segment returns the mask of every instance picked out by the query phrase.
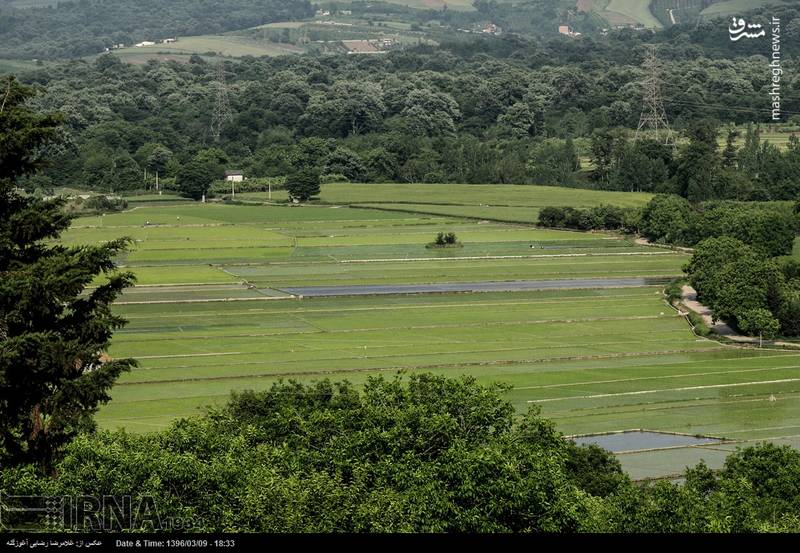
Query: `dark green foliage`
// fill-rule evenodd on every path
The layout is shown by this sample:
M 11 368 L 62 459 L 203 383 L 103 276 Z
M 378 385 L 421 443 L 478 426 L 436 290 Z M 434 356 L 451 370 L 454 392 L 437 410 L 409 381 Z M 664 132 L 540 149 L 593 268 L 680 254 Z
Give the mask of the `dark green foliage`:
M 569 445 L 535 409 L 518 419 L 512 406 L 498 396 L 501 389 L 481 387 L 471 378 L 451 379 L 430 375 L 411 376 L 406 382 L 371 377 L 361 392 L 347 383 L 277 384 L 265 392 L 245 392 L 234 397 L 228 405 L 203 418 L 178 422 L 163 433 L 135 436 L 122 433 L 82 437 L 72 444 L 48 487 L 56 493 L 153 495 L 161 517 L 176 516 L 202 520 L 202 530 L 281 532 L 509 532 L 592 530 L 595 519 L 592 500 L 572 483 L 565 465 Z M 31 485 L 24 472 L 5 472 L 0 482 L 8 491 Z
M 680 279 L 671 282 L 665 289 L 664 293 L 666 298 L 670 303 L 681 299 L 682 295 L 682 288 L 685 283 L 684 279 Z
M 641 233 L 651 241 L 678 244 L 684 243 L 686 234 L 696 216 L 691 204 L 683 198 L 673 195 L 656 195 L 642 210 Z
M 564 143 L 550 140 L 543 142 L 534 148 L 528 168 L 532 178 L 533 183 L 568 186 L 574 183 L 576 171 L 581 167 L 572 140 L 568 138 Z
M 623 472 L 619 460 L 610 452 L 593 444 L 579 446 L 569 441 L 566 469 L 573 482 L 582 490 L 591 495 L 599 497 L 607 497 L 619 491 L 622 486 L 630 483 L 628 476 Z
M 800 188 L 800 148 L 795 141 L 783 150 L 763 146 L 755 128 L 744 148 L 730 147 L 724 156 L 706 155 L 713 147 L 705 130 L 687 129 L 693 145 L 677 152 L 646 138 L 633 142 L 631 131 L 613 126 L 635 124 L 635 107 L 629 97 L 640 77 L 639 54 L 648 34 L 613 33 L 609 37 L 538 43 L 521 36 L 437 38 L 440 47 L 411 47 L 382 56 L 331 56 L 325 64 L 310 56 L 242 59 L 226 68 L 233 120 L 216 144 L 229 156 L 232 167 L 245 169 L 250 177 L 284 176 L 303 167 L 345 176 L 351 181 L 552 184 L 608 189 L 690 194 L 693 202 L 702 197 L 747 200 L 797 199 Z M 67 142 L 53 152 L 58 161 L 46 172 L 52 186 L 84 186 L 108 191 L 153 186 L 153 178 L 143 181 L 143 173 L 173 176 L 212 140 L 209 132 L 215 99 L 215 66 L 197 58 L 186 64 L 149 62 L 141 65 L 125 65 L 111 53 L 88 63 L 58 64 L 28 74 L 27 79 L 52 86 L 38 105 L 65 109 Z M 736 58 L 740 71 L 732 72 L 721 62 L 700 57 L 693 43 L 702 39 L 684 28 L 677 43 L 670 33 L 661 46 L 665 67 L 665 82 L 680 83 L 680 90 L 665 90 L 665 95 L 684 99 L 669 105 L 670 119 L 682 130 L 696 117 L 697 105 L 714 104 L 714 114 L 728 122 L 743 123 L 761 115 L 763 96 L 759 79 L 764 67 L 755 59 Z M 479 12 L 416 10 L 397 5 L 356 3 L 349 8 L 376 16 L 392 9 L 412 19 L 457 26 L 459 21 L 480 16 Z M 587 155 L 593 160 L 592 171 L 580 168 L 577 161 Z M 249 5 L 246 0 L 237 0 L 230 8 L 235 13 Z M 48 12 L 80 9 L 71 4 Z M 273 3 L 260 15 L 268 21 Z
M 686 234 L 690 242 L 710 236 L 729 236 L 737 238 L 765 256 L 772 257 L 790 254 L 793 248 L 796 230 L 793 218 L 787 210 L 768 205 L 724 202 L 720 203 L 709 203 L 702 206 L 701 217 L 696 220 L 696 227 Z
M 110 198 L 107 196 L 100 195 L 90 197 L 82 204 L 81 208 L 90 212 L 98 214 L 108 213 L 121 211 L 127 208 L 127 201 L 121 198 Z
M 0 186 L 6 188 L 23 175 L 31 174 L 44 165 L 44 161 L 39 155 L 40 149 L 56 138 L 62 118 L 56 114 L 37 115 L 25 108 L 24 102 L 33 96 L 32 90 L 19 84 L 13 76 L 0 79 Z
M 305 168 L 299 170 L 288 176 L 285 185 L 286 190 L 288 191 L 291 199 L 295 199 L 299 201 L 306 201 L 320 193 L 320 177 L 318 172 L 313 169 Z
M 724 467 L 719 476 L 719 481 L 745 481 L 754 495 L 756 515 L 767 520 L 775 520 L 783 513 L 789 511 L 797 513 L 800 508 L 800 454 L 797 449 L 785 445 L 781 446 L 769 443 L 765 443 L 756 448 L 741 449 L 727 458 Z
M 123 320 L 111 312 L 110 305 L 123 289 L 134 281 L 132 274 L 115 272 L 114 258 L 126 248 L 127 240 L 114 240 L 103 245 L 68 248 L 51 243 L 71 224 L 62 200 L 46 201 L 16 194 L 12 188 L 17 179 L 34 171 L 39 164 L 38 152 L 54 139 L 57 117 L 35 115 L 24 103 L 33 93 L 8 80 L 0 107 L 0 306 L 0 467 L 32 462 L 47 471 L 66 444 L 79 432 L 93 429 L 92 416 L 99 404 L 109 401 L 108 391 L 119 375 L 133 365 L 132 360 L 111 360 L 104 358 L 113 330 L 123 325 Z M 89 289 L 101 273 L 107 277 L 99 286 Z
M 345 148 L 338 148 L 330 153 L 325 160 L 324 171 L 325 174 L 335 174 L 344 175 L 350 182 L 363 182 L 368 180 L 368 171 L 360 157 L 355 153 Z
M 535 409 L 520 417 L 500 395 L 504 389 L 480 386 L 471 378 L 452 379 L 424 374 L 402 379 L 369 378 L 362 391 L 345 382 L 276 383 L 267 391 L 236 394 L 227 405 L 200 417 L 178 421 L 167 430 L 152 434 L 102 433 L 82 435 L 68 445 L 52 476 L 43 476 L 29 466 L 0 469 L 0 488 L 11 494 L 79 495 L 151 497 L 161 519 L 187 519 L 191 531 L 275 532 L 744 532 L 798 529 L 800 454 L 793 448 L 765 444 L 736 451 L 717 475 L 702 464 L 687 470 L 685 484 L 636 485 L 629 480 L 612 454 L 596 447 L 579 447 L 562 437 Z
M 777 256 L 792 253 L 797 224 L 789 210 L 775 204 L 768 204 L 736 202 L 710 202 L 694 204 L 676 195 L 657 195 L 642 210 L 641 233 L 652 241 L 687 246 L 692 246 L 710 237 L 728 236 L 736 238 L 765 256 Z
M 445 232 L 441 232 L 436 235 L 435 241 L 428 245 L 434 247 L 448 247 L 459 246 L 460 244 L 454 232 L 443 233 Z
M 711 335 L 711 331 L 702 316 L 695 312 L 690 310 L 687 315 L 687 317 L 695 333 L 701 336 L 706 337 Z
M 716 238 L 710 238 L 700 243 L 696 246 L 691 260 L 685 268 L 690 280 L 691 285 L 698 291 L 699 299 L 704 300 L 708 297 L 713 300 L 713 291 L 709 290 L 712 282 L 716 279 L 716 275 L 728 264 L 741 260 L 757 259 L 761 257 L 751 248 L 738 239 L 732 237 L 724 236 Z
M 773 339 L 778 333 L 780 329 L 780 324 L 770 311 L 764 308 L 755 308 L 742 311 L 736 315 L 738 325 L 741 330 L 751 336 L 758 336 L 765 339 Z
M 57 5 L 17 10 L 3 6 L 4 13 L 0 20 L 0 55 L 7 57 L 42 58 L 76 57 L 101 53 L 104 49 L 120 43 L 130 46 L 144 40 L 157 40 L 176 36 L 199 35 L 251 27 L 274 21 L 282 21 L 309 17 L 313 15 L 311 4 L 305 0 L 228 0 L 223 11 L 212 5 L 184 0 L 142 0 L 132 3 L 121 0 L 89 0 L 80 2 L 59 2 Z
M 800 327 L 797 322 L 800 311 L 800 282 L 792 277 L 793 263 L 780 264 L 773 258 L 769 258 L 735 238 L 727 237 L 707 239 L 698 245 L 686 269 L 693 287 L 698 291 L 699 299 L 711 308 L 715 317 L 739 326 L 743 332 L 769 339 L 773 338 L 780 333 L 787 335 L 799 335 Z
M 635 231 L 638 221 L 638 210 L 634 208 L 621 208 L 614 206 L 602 205 L 597 207 L 585 209 L 569 207 L 557 207 L 553 206 L 542 208 L 539 214 L 538 224 L 543 227 L 560 228 L 569 228 L 581 230 L 616 230 Z
M 176 178 L 176 184 L 182 195 L 195 200 L 199 200 L 208 194 L 212 183 L 223 178 L 227 157 L 225 153 L 215 148 L 210 148 L 199 152 L 179 169 Z

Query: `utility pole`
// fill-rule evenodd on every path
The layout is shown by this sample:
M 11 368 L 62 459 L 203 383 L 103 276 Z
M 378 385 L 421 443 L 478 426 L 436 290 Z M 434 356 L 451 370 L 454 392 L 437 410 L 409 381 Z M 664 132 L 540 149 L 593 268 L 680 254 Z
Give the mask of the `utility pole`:
M 217 63 L 216 90 L 216 99 L 214 111 L 211 124 L 211 134 L 215 142 L 218 142 L 224 125 L 232 119 L 232 115 L 226 86 L 224 62 Z
M 642 84 L 644 89 L 643 100 L 643 106 L 634 141 L 638 141 L 645 131 L 649 131 L 657 142 L 669 146 L 675 147 L 675 141 L 667 119 L 662 96 L 661 64 L 657 56 L 656 45 L 648 44 L 646 48 L 645 59 L 642 66 L 646 73 L 646 77 Z

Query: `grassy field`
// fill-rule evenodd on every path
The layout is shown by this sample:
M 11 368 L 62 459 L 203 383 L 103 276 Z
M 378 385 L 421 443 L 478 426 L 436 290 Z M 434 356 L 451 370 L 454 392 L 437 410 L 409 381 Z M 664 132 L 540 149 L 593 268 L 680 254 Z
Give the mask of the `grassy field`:
M 653 28 L 661 28 L 662 24 L 657 20 L 650 10 L 650 0 L 609 0 L 606 11 L 623 15 L 646 27 Z
M 12 74 L 39 69 L 47 64 L 43 63 L 41 67 L 37 63 L 31 60 L 5 59 L 0 59 L 0 75 L 5 74 Z
M 440 10 L 446 6 L 448 9 L 464 11 L 474 11 L 473 2 L 472 0 L 387 0 L 388 3 L 392 3 L 419 9 L 433 9 Z M 324 3 L 322 2 L 313 2 L 316 3 Z
M 282 287 L 631 276 L 678 276 L 687 255 L 638 246 L 621 236 L 537 229 L 529 225 L 413 213 L 406 203 L 407 212 L 347 207 L 375 202 L 399 202 L 409 197 L 422 205 L 483 210 L 482 201 L 533 211 L 544 205 L 642 204 L 648 196 L 532 187 L 326 185 L 322 195 L 327 205 L 292 207 L 143 201 L 127 212 L 77 219 L 63 239 L 68 244 L 100 243 L 116 236 L 131 236 L 136 247 L 121 262 L 137 274 L 140 283 L 122 296 L 115 309 L 131 322 L 116 334 L 109 355 L 139 359 L 139 366 L 121 379 L 97 419 L 102 427 L 146 432 L 225 400 L 232 390 L 265 389 L 278 379 L 347 379 L 360 384 L 370 376 L 427 371 L 453 376 L 470 373 L 483 382 L 509 383 L 508 398 L 520 412 L 537 404 L 567 435 L 640 428 L 721 436 L 742 443 L 757 439 L 792 440 L 799 434 L 800 352 L 737 348 L 694 336 L 685 321 L 664 302 L 661 287 L 337 297 L 297 299 L 282 291 Z M 637 478 L 674 474 L 701 457 L 720 463 L 725 447 L 620 454 L 624 466 Z M 463 247 L 445 250 L 427 249 L 424 245 L 444 230 L 457 233 Z
M 193 54 L 202 54 L 213 52 L 226 57 L 257 56 L 272 56 L 301 53 L 305 50 L 301 48 L 290 44 L 282 44 L 258 40 L 233 34 L 211 35 L 180 37 L 177 42 L 168 44 L 160 44 L 138 48 L 133 47 L 116 50 L 113 52 L 122 59 L 131 63 L 135 63 L 152 58 L 160 59 L 165 56 L 189 56 Z
M 541 207 L 570 205 L 574 207 L 590 207 L 607 204 L 629 207 L 644 205 L 653 196 L 645 193 L 614 192 L 541 186 L 513 185 L 405 184 L 327 184 L 322 186 L 320 201 L 332 204 L 451 217 L 464 217 L 509 222 L 536 223 Z M 267 197 L 266 193 L 237 194 L 238 199 L 263 202 Z M 273 200 L 286 200 L 285 191 L 275 191 L 272 196 Z
M 780 0 L 726 0 L 713 3 L 701 12 L 701 16 L 712 17 L 716 17 L 732 15 L 739 15 L 746 11 L 752 10 L 762 6 L 777 5 L 786 5 L 787 3 Z

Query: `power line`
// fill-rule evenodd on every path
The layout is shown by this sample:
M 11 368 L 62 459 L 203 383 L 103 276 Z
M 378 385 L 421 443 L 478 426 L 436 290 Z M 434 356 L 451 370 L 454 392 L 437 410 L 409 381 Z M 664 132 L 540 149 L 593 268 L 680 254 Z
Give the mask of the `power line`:
M 661 92 L 662 84 L 661 75 L 661 65 L 656 53 L 656 45 L 647 44 L 645 58 L 642 66 L 647 75 L 642 83 L 644 90 L 642 111 L 634 140 L 638 140 L 646 129 L 654 136 L 656 141 L 669 146 L 675 146 L 675 140 L 668 123 Z

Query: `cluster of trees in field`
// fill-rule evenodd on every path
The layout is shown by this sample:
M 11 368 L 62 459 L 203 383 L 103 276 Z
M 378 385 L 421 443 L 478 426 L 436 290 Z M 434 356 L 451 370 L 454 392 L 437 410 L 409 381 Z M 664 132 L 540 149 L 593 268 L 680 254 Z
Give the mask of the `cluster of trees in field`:
M 632 141 L 628 132 L 620 129 L 602 129 L 595 132 L 591 139 L 590 151 L 594 167 L 589 176 L 600 188 L 612 190 L 676 193 L 696 203 L 711 199 L 761 200 L 778 199 L 789 200 L 800 196 L 800 141 L 795 134 L 790 135 L 787 147 L 782 150 L 777 146 L 761 139 L 761 129 L 748 124 L 744 131 L 734 127 L 725 132 L 725 146 L 721 150 L 718 144 L 719 131 L 717 121 L 702 119 L 692 123 L 687 130 L 688 143 L 677 149 L 649 140 Z M 742 146 L 737 146 L 737 139 L 744 138 Z
M 733 324 L 747 334 L 772 339 L 778 335 L 791 336 L 800 336 L 800 262 L 792 257 L 776 258 L 731 236 L 722 236 L 704 240 L 696 247 L 691 261 L 686 268 L 690 281 L 697 291 L 699 299 L 711 308 L 715 318 L 721 319 Z
M 550 206 L 542 208 L 539 213 L 538 224 L 545 227 L 556 228 L 566 228 L 586 231 L 591 230 L 622 230 L 626 232 L 637 232 L 641 221 L 642 209 L 633 207 L 626 208 L 610 205 L 602 205 L 597 207 L 587 208 L 576 208 L 569 206 Z
M 800 230 L 800 202 L 753 202 L 713 201 L 693 203 L 677 195 L 658 195 L 642 208 L 623 208 L 612 206 L 601 206 L 592 208 L 546 207 L 540 211 L 538 223 L 542 226 L 583 230 L 621 230 L 642 235 L 653 242 L 696 247 L 692 259 L 686 268 L 690 281 L 697 291 L 699 299 L 711 308 L 716 318 L 727 321 L 746 333 L 772 339 L 777 335 L 800 336 L 800 261 L 791 257 L 796 237 Z
M 37 70 L 25 76 L 26 81 L 46 86 L 46 92 L 33 102 L 40 110 L 59 109 L 65 114 L 67 140 L 55 154 L 57 161 L 34 186 L 71 185 L 116 191 L 141 187 L 143 174 L 172 178 L 202 150 L 213 148 L 223 151 L 228 163 L 254 177 L 282 176 L 311 165 L 322 174 L 340 174 L 353 181 L 499 183 L 541 183 L 629 190 L 674 191 L 692 198 L 776 199 L 797 194 L 797 145 L 783 152 L 758 143 L 756 128 L 745 148 L 718 150 L 709 131 L 694 128 L 687 123 L 705 115 L 736 124 L 765 119 L 766 59 L 755 56 L 720 59 L 704 56 L 705 51 L 694 43 L 663 43 L 665 94 L 670 121 L 691 140 L 676 153 L 644 139 L 634 144 L 629 129 L 636 126 L 641 108 L 642 46 L 661 35 L 617 33 L 601 39 L 533 41 L 514 35 L 417 47 L 380 56 L 246 58 L 225 64 L 232 114 L 217 143 L 209 131 L 214 110 L 216 65 L 196 55 L 188 65 L 170 62 L 128 66 L 110 54 L 91 62 L 77 61 Z M 786 80 L 784 109 L 799 112 L 797 83 Z M 711 182 L 693 182 L 693 173 L 714 176 Z M 580 157 L 590 157 L 595 167 L 579 166 Z
M 538 224 L 545 227 L 566 228 L 581 230 L 621 230 L 631 233 L 639 233 L 652 242 L 691 247 L 710 237 L 728 236 L 738 239 L 763 255 L 770 257 L 789 255 L 792 251 L 795 237 L 800 231 L 800 203 L 782 202 L 744 202 L 721 200 L 693 203 L 679 196 L 662 194 L 656 196 L 642 208 L 628 208 L 606 205 L 590 208 L 558 207 L 545 207 L 539 212 Z
M 800 230 L 800 201 L 793 205 L 789 202 L 749 203 L 718 201 L 694 204 L 675 195 L 657 196 L 643 208 L 638 231 L 653 241 L 696 247 L 692 259 L 686 268 L 691 283 L 698 293 L 698 298 L 712 310 L 715 318 L 724 320 L 747 334 L 771 339 L 778 335 L 800 336 L 800 262 L 791 256 L 796 236 Z
M 800 215 L 797 210 L 797 204 L 793 205 L 789 202 L 748 202 L 714 201 L 694 204 L 683 198 L 673 195 L 657 195 L 642 209 L 639 232 L 651 241 L 686 246 L 694 246 L 707 238 L 723 236 L 729 236 L 740 240 L 764 255 L 772 257 L 791 254 L 795 237 L 800 229 Z
M 216 2 L 198 2 L 190 0 L 83 0 L 59 2 L 51 6 L 31 8 L 0 8 L 0 58 L 32 58 L 47 59 L 77 57 L 95 54 L 119 44 L 132 45 L 145 40 L 153 41 L 180 36 L 210 34 L 246 28 L 272 22 L 301 19 L 312 16 L 314 11 L 309 0 L 226 0 L 223 8 Z

